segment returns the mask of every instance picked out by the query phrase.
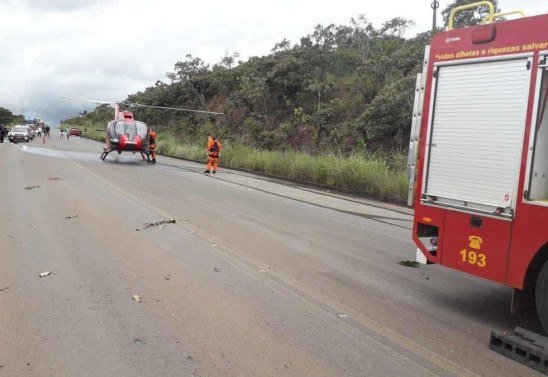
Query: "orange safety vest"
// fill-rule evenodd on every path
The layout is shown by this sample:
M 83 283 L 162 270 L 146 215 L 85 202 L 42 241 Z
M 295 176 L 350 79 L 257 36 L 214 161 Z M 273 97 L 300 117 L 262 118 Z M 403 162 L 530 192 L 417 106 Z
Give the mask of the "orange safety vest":
M 208 140 L 208 156 L 212 158 L 219 158 L 220 153 L 222 149 L 222 148 L 221 144 L 219 140 L 214 141 L 212 139 L 210 144 Z

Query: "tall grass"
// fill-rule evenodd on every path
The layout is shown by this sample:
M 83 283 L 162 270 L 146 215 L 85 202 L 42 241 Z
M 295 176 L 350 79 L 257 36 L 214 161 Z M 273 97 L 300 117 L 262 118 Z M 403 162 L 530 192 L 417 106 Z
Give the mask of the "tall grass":
M 91 127 L 87 129 L 86 138 L 102 142 L 105 142 L 106 136 L 106 132 L 104 129 L 92 128 Z M 83 132 L 83 127 L 79 127 Z
M 273 151 L 261 150 L 237 143 L 231 143 L 224 146 L 221 159 L 221 166 L 231 167 L 268 174 L 274 176 L 324 185 L 356 193 L 381 197 L 387 199 L 404 200 L 407 194 L 408 184 L 406 176 L 406 158 L 403 152 L 396 152 L 390 156 L 385 156 L 378 154 L 360 154 L 356 153 L 350 156 L 343 156 L 332 153 L 325 153 L 313 156 L 304 152 L 290 151 Z M 206 162 L 204 147 L 199 145 L 179 142 L 176 138 L 165 135 L 158 141 L 157 151 L 165 155 Z

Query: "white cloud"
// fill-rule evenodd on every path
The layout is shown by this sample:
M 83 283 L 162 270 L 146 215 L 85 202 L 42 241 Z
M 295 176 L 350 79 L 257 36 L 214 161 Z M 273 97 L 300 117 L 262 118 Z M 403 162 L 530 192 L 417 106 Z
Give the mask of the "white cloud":
M 215 63 L 227 52 L 239 52 L 244 59 L 250 56 L 267 54 L 275 43 L 286 38 L 296 43 L 301 36 L 311 32 L 316 24 L 343 24 L 363 13 L 377 25 L 393 17 L 399 16 L 413 19 L 417 23 L 411 33 L 427 30 L 431 23 L 430 0 L 394 0 L 390 2 L 343 0 L 332 2 L 278 0 L 263 3 L 249 0 L 187 2 L 176 0 L 10 0 L 0 3 L 0 105 L 26 115 L 42 117 L 54 124 L 62 119 L 76 114 L 91 105 L 62 101 L 61 96 L 111 100 L 124 99 L 126 95 L 153 85 L 156 80 L 166 80 L 164 74 L 172 69 L 174 64 L 188 54 L 200 57 L 210 63 Z M 503 9 L 521 8 L 531 15 L 548 11 L 548 1 L 528 0 L 500 0 Z M 450 1 L 440 1 L 442 10 Z

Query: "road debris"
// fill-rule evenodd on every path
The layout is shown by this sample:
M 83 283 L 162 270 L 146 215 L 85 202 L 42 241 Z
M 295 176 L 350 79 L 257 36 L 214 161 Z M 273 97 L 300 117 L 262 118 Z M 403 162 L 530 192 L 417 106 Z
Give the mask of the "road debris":
M 7 291 L 10 287 L 8 285 L 7 287 L 1 288 L 0 291 L 1 292 Z
M 135 295 L 132 296 L 135 301 L 138 302 L 142 302 L 140 297 L 139 296 L 135 294 Z
M 344 314 L 339 313 L 338 316 L 341 318 L 346 318 L 347 316 L 348 315 Z
M 133 343 L 145 344 L 147 343 L 143 340 L 138 338 L 133 339 Z
M 418 268 L 420 267 L 420 263 L 415 261 L 411 261 L 407 260 L 409 261 L 399 261 L 398 264 L 407 267 Z
M 217 247 L 217 245 L 216 244 L 212 244 L 211 247 Z
M 425 279 L 425 280 L 429 280 L 429 278 L 430 277 L 426 276 L 422 271 L 421 274 Z
M 263 273 L 266 271 L 264 269 L 260 269 L 259 272 Z
M 39 276 L 39 277 L 43 278 L 41 277 L 46 277 L 51 274 L 51 271 L 45 271 L 47 272 L 40 273 Z
M 65 216 L 65 219 L 71 219 L 76 218 L 78 217 L 77 213 L 76 215 Z
M 48 178 L 48 180 L 55 181 L 55 180 L 59 180 L 62 178 L 58 177 L 52 177 Z
M 266 268 L 271 269 L 271 266 L 269 265 L 266 266 L 268 267 Z
M 40 188 L 42 186 L 38 185 L 28 185 L 27 187 L 26 185 L 24 189 L 27 190 L 31 190 L 36 188 Z
M 161 225 L 157 228 L 160 230 L 164 229 L 163 228 L 163 226 Z
M 147 229 L 153 227 L 159 227 L 165 224 L 175 224 L 176 222 L 175 218 L 170 220 L 163 220 L 155 222 L 143 224 L 143 229 Z
M 164 277 L 164 280 L 168 281 L 169 279 L 170 281 L 171 276 L 172 275 L 168 274 Z
M 220 272 L 220 268 L 219 270 L 216 266 L 214 269 L 215 272 Z

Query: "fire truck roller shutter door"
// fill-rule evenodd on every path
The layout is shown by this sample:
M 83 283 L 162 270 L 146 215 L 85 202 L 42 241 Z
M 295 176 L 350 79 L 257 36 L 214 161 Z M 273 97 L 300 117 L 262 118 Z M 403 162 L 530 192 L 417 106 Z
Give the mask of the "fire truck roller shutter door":
M 429 138 L 428 166 L 425 172 L 423 196 L 439 203 L 486 211 L 492 213 L 498 208 L 503 208 L 509 214 L 514 206 L 526 113 L 530 75 L 527 57 L 504 60 L 477 61 L 472 63 L 444 65 L 438 67 Z

